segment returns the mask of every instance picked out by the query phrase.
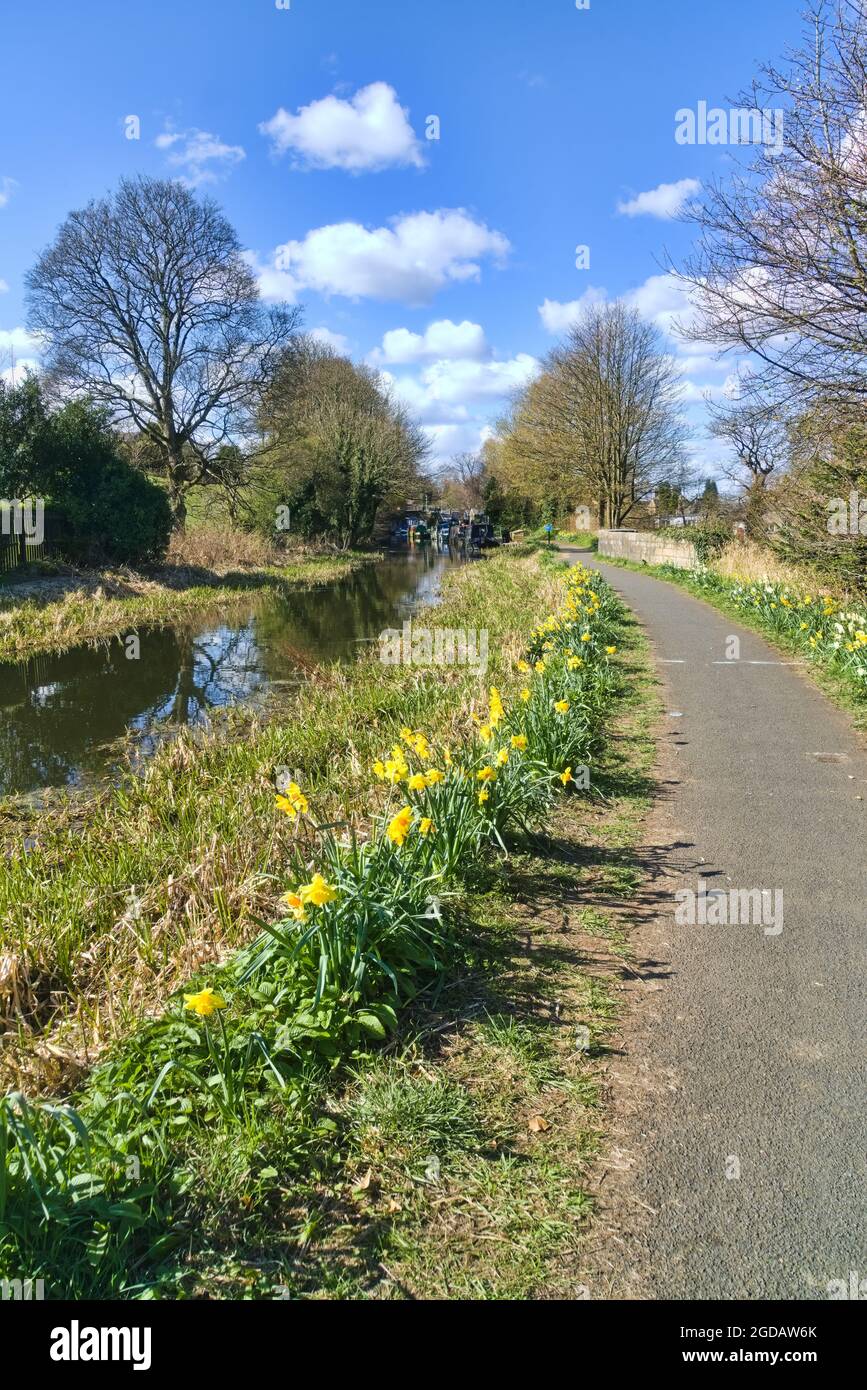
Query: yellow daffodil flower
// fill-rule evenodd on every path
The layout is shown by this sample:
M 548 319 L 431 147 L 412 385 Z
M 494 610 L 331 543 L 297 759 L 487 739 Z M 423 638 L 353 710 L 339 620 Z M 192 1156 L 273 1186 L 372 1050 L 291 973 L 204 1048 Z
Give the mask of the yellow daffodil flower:
M 328 884 L 320 873 L 316 873 L 310 883 L 299 888 L 299 895 L 302 903 L 318 906 L 323 906 L 334 900 L 338 894 L 336 888 Z
M 393 817 L 387 828 L 387 837 L 398 847 L 402 846 L 410 833 L 412 821 L 412 807 L 406 806 Z
M 214 1012 L 226 1007 L 226 1001 L 209 987 L 207 987 L 197 993 L 184 995 L 184 1007 L 189 1011 L 194 1012 L 202 1017 L 208 1017 Z

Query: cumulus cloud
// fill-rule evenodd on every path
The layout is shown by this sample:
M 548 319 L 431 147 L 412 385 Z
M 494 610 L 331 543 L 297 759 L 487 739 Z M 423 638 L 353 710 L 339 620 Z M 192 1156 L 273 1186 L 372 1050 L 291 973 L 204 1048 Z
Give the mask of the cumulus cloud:
M 370 355 L 372 361 L 394 364 L 407 364 L 441 358 L 457 359 L 462 358 L 482 359 L 490 354 L 483 328 L 479 325 L 466 320 L 458 324 L 448 319 L 432 322 L 423 334 L 414 333 L 403 327 L 385 332 L 381 347 L 374 350 Z
M 478 452 L 492 432 L 489 426 L 476 423 L 444 423 L 428 426 L 426 430 L 431 446 L 430 464 L 434 472 L 443 467 L 457 454 L 466 453 L 474 454 Z
M 31 357 L 39 354 L 41 347 L 39 339 L 30 333 L 21 325 L 8 330 L 0 329 L 0 353 L 14 352 L 16 358 Z
M 41 345 L 38 339 L 27 332 L 24 327 L 20 326 L 8 330 L 0 329 L 0 380 L 9 385 L 21 382 L 26 371 L 37 372 L 39 367 L 38 355 L 41 349 Z
M 8 386 L 20 385 L 26 373 L 38 373 L 39 363 L 36 359 L 24 358 L 20 359 L 16 357 L 14 367 L 11 366 L 0 371 L 0 379 Z
M 368 228 L 354 222 L 335 223 L 310 231 L 302 241 L 292 240 L 276 248 L 270 265 L 259 267 L 261 292 L 265 298 L 296 298 L 302 290 L 314 290 L 326 295 L 401 301 L 412 307 L 429 302 L 445 285 L 479 279 L 482 259 L 503 260 L 510 248 L 507 238 L 478 221 L 463 209 L 416 213 L 393 218 L 389 227 Z
M 231 170 L 246 158 L 246 153 L 242 146 L 227 144 L 211 133 L 197 129 L 178 131 L 169 128 L 156 138 L 155 144 L 158 149 L 167 152 L 167 162 L 170 167 L 178 171 L 183 181 L 191 187 L 214 183 L 227 176 Z
M 682 282 L 669 273 L 650 276 L 642 285 L 623 294 L 622 300 L 626 305 L 636 308 L 640 314 L 667 335 L 672 336 L 678 323 L 686 324 L 693 312 L 688 293 Z M 580 299 L 567 302 L 560 302 L 546 299 L 538 310 L 545 328 L 554 335 L 564 334 L 588 306 L 607 303 L 609 297 L 604 289 L 591 286 Z
M 476 451 L 491 432 L 489 419 L 499 412 L 506 399 L 529 382 L 541 369 L 537 358 L 521 352 L 510 358 L 497 358 L 489 346 L 482 326 L 466 321 L 441 320 L 430 324 L 422 334 L 399 328 L 384 335 L 382 346 L 369 355 L 373 362 L 390 364 L 379 371 L 382 380 L 422 424 L 430 439 L 435 467 L 457 452 Z M 415 366 L 415 372 L 394 369 Z
M 646 215 L 662 219 L 670 219 L 676 217 L 685 205 L 701 188 L 700 180 L 687 178 L 673 183 L 661 183 L 657 188 L 639 193 L 631 199 L 619 202 L 617 208 L 618 213 L 631 217 Z
M 554 301 L 546 298 L 538 311 L 545 329 L 554 336 L 559 336 L 567 332 L 588 306 L 601 304 L 606 301 L 607 295 L 604 289 L 590 286 L 577 300 L 565 302 Z
M 526 353 L 519 353 L 514 358 L 502 361 L 438 360 L 421 372 L 419 379 L 433 402 L 451 405 L 482 402 L 504 397 L 527 384 L 538 372 L 539 364 L 536 358 Z
M 362 88 L 349 101 L 330 95 L 301 108 L 294 115 L 281 107 L 269 121 L 260 124 L 259 130 L 270 139 L 274 153 L 281 155 L 291 151 L 298 166 L 310 168 L 340 168 L 356 174 L 409 165 L 422 168 L 425 162 L 406 109 L 401 106 L 394 88 L 381 80 Z
M 385 369 L 381 373 L 382 379 L 420 422 L 430 439 L 434 466 L 444 463 L 457 452 L 476 452 L 492 430 L 489 421 L 512 393 L 533 378 L 539 370 L 538 360 L 528 354 L 518 354 L 512 359 L 479 361 L 467 358 L 439 359 L 422 368 L 417 374 L 395 375 Z
M 2 177 L 0 180 L 0 210 L 7 205 L 15 190 L 18 186 L 17 181 L 9 177 Z
M 346 336 L 332 331 L 326 327 L 317 327 L 310 331 L 309 337 L 341 355 L 348 355 L 349 349 L 349 341 Z

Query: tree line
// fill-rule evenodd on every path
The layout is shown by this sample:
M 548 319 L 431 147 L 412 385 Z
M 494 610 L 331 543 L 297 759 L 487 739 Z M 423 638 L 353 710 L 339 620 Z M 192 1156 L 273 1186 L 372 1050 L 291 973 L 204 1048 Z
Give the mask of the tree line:
M 293 529 L 328 537 L 344 547 L 370 540 L 380 509 L 417 486 L 429 447 L 422 432 L 372 369 L 357 365 L 303 334 L 298 306 L 265 306 L 236 234 L 218 206 L 175 181 L 141 177 L 121 181 L 116 192 L 71 213 L 27 276 L 28 328 L 44 346 L 42 372 L 16 385 L 0 383 L 0 496 L 45 495 L 56 509 L 65 539 L 127 561 L 160 558 L 172 529 L 184 529 L 191 490 L 207 486 L 219 490 L 234 521 L 276 533 L 282 516 L 291 517 Z

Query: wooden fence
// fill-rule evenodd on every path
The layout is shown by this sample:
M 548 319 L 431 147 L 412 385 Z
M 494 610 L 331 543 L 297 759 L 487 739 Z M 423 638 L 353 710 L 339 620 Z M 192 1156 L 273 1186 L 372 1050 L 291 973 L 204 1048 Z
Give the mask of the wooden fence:
M 45 558 L 46 549 L 44 541 L 37 544 L 28 540 L 24 535 L 0 535 L 0 574 L 10 572 L 19 567 L 30 563 L 35 560 Z
M 44 539 L 37 541 L 29 539 L 21 518 L 9 504 L 0 503 L 0 574 L 9 573 L 17 568 L 46 557 L 50 550 L 50 528 L 45 525 L 47 518 L 43 515 L 43 531 Z

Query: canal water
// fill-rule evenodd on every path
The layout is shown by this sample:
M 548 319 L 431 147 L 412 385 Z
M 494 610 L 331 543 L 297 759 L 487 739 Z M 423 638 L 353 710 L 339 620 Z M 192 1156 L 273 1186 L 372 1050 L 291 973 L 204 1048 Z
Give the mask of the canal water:
M 58 655 L 40 655 L 19 663 L 0 663 L 0 795 L 36 793 L 50 787 L 77 787 L 110 774 L 126 760 L 117 743 L 122 738 L 135 760 L 145 759 L 164 738 L 180 727 L 207 724 L 221 708 L 258 702 L 297 685 L 314 664 L 353 659 L 364 643 L 374 641 L 384 629 L 398 627 L 420 608 L 437 601 L 443 571 L 462 560 L 457 554 L 427 546 L 392 553 L 381 563 L 366 565 L 334 584 L 313 589 L 266 594 L 210 614 L 200 612 L 174 624 L 139 629 L 140 656 L 129 660 L 124 639 L 71 648 Z

